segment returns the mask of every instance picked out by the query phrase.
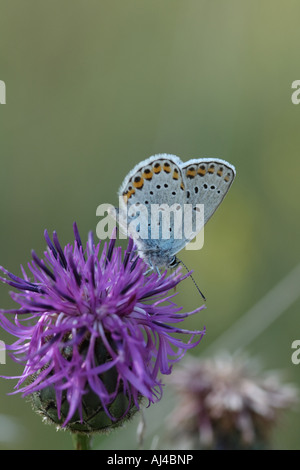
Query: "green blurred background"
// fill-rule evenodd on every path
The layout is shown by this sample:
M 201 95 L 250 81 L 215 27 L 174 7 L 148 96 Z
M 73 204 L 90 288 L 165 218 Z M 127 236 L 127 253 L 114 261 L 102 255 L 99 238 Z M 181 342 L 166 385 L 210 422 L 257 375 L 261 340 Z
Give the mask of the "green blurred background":
M 180 256 L 194 273 L 195 279 L 207 298 L 207 309 L 185 323 L 187 327 L 199 328 L 206 324 L 207 334 L 194 354 L 202 355 L 228 329 L 262 298 L 300 262 L 299 242 L 300 107 L 291 103 L 292 81 L 300 79 L 299 62 L 299 1 L 261 0 L 96 0 L 8 1 L 0 0 L 0 79 L 5 81 L 7 89 L 6 105 L 0 105 L 0 247 L 0 264 L 16 274 L 20 273 L 20 264 L 27 265 L 32 247 L 41 255 L 45 247 L 43 229 L 57 230 L 62 244 L 73 240 L 72 223 L 76 220 L 84 241 L 88 231 L 97 226 L 96 207 L 103 202 L 117 204 L 117 190 L 126 174 L 138 162 L 156 153 L 173 153 L 184 159 L 213 156 L 227 160 L 236 166 L 237 178 L 223 204 L 206 228 L 204 248 L 200 251 L 183 251 Z M 6 396 L 16 382 L 0 380 L 0 449 L 72 449 L 70 436 L 44 424 L 20 395 Z M 291 363 L 291 342 L 300 338 L 300 304 L 297 293 L 300 278 L 296 277 L 292 294 L 283 290 L 275 295 L 284 299 L 281 316 L 246 346 L 248 352 L 260 358 L 264 367 L 283 370 L 287 381 L 300 384 L 300 367 Z M 296 411 L 285 414 L 274 436 L 274 446 L 283 449 L 299 449 L 300 414 Z M 136 420 L 127 428 L 94 443 L 101 448 L 135 448 Z M 180 287 L 177 300 L 186 311 L 194 309 L 201 300 L 190 280 Z M 148 410 L 148 433 L 153 425 L 163 427 L 163 416 L 167 406 L 164 400 Z M 0 365 L 0 374 L 16 375 L 22 370 L 7 357 L 7 365 Z M 13 307 L 6 285 L 0 285 L 1 308 Z M 226 346 L 243 348 L 244 333 L 235 335 Z M 255 327 L 260 330 L 260 318 L 272 314 L 272 301 L 269 311 L 261 310 L 261 317 L 254 316 Z M 0 339 L 10 343 L 8 336 L 1 332 Z

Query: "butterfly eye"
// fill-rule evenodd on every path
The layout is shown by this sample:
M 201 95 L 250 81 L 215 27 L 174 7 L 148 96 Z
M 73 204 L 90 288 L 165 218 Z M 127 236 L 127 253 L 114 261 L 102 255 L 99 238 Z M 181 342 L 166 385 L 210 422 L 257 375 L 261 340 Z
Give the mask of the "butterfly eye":
M 177 256 L 174 256 L 169 263 L 169 267 L 172 268 L 174 268 L 178 266 L 179 262 L 176 257 Z

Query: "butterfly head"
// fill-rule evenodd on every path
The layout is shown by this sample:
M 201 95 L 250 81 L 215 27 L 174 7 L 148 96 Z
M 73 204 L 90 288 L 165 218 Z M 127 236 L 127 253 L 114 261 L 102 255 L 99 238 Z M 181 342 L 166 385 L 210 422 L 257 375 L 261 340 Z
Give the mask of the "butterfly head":
M 177 256 L 171 255 L 167 252 L 164 252 L 160 250 L 148 250 L 144 253 L 140 253 L 140 256 L 145 259 L 145 260 L 153 269 L 154 267 L 161 268 L 175 268 L 178 266 L 179 262 L 176 257 Z

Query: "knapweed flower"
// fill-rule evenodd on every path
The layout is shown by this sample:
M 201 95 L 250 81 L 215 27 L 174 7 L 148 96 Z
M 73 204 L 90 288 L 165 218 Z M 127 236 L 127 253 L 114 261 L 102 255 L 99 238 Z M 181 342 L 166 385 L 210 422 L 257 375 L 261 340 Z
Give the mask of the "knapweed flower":
M 181 309 L 173 303 L 174 292 L 168 293 L 189 275 L 182 275 L 178 269 L 168 276 L 166 272 L 160 276 L 155 272 L 145 275 L 149 267 L 135 253 L 131 238 L 123 255 L 113 238 L 100 251 L 100 243 L 95 246 L 91 232 L 84 250 L 77 228 L 74 223 L 75 242 L 62 249 L 55 231 L 52 242 L 46 230 L 45 237 L 48 246 L 41 260 L 33 250 L 32 260 L 28 265 L 31 279 L 22 267 L 23 279 L 1 268 L 6 277 L 2 281 L 17 289 L 11 296 L 21 307 L 15 310 L 0 310 L 0 325 L 18 339 L 9 347 L 13 360 L 26 365 L 13 393 L 21 392 L 25 396 L 30 395 L 37 411 L 50 420 L 75 432 L 90 432 L 109 429 L 121 423 L 137 410 L 144 396 L 150 404 L 160 399 L 164 387 L 158 374 L 170 374 L 173 363 L 179 361 L 186 351 L 197 346 L 205 331 L 190 331 L 176 326 L 187 317 L 199 311 L 202 307 L 190 313 L 178 313 Z M 184 335 L 189 340 L 183 341 L 178 334 Z
M 226 353 L 220 353 L 213 358 L 201 360 L 190 358 L 175 371 L 168 381 L 174 388 L 178 401 L 168 420 L 168 437 L 177 448 L 192 449 L 265 449 L 270 447 L 271 432 L 277 423 L 280 413 L 290 408 L 299 401 L 299 392 L 294 385 L 281 383 L 279 372 L 261 372 L 258 362 L 243 356 L 230 355 Z

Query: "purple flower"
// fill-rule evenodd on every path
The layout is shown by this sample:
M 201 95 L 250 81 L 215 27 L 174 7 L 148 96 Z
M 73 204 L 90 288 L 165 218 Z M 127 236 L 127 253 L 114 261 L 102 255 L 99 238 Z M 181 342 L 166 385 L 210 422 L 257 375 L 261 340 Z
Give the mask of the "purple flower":
M 220 450 L 247 450 L 270 449 L 271 445 L 272 432 L 283 417 L 282 414 L 299 404 L 299 391 L 294 384 L 283 384 L 280 371 L 262 371 L 260 362 L 256 358 L 252 358 L 240 351 L 232 355 L 228 352 L 222 351 L 211 357 L 203 359 L 185 358 L 184 365 L 178 368 L 168 381 L 177 395 L 176 405 L 169 417 L 166 435 L 170 446 L 177 449 L 202 450 L 207 449 Z
M 167 271 L 160 277 L 154 272 L 146 276 L 147 266 L 142 259 L 135 255 L 131 238 L 122 257 L 122 248 L 116 248 L 114 238 L 100 250 L 100 242 L 96 247 L 91 232 L 84 250 L 77 228 L 74 223 L 75 244 L 62 248 L 54 231 L 52 243 L 46 230 L 45 237 L 48 247 L 42 260 L 32 251 L 32 262 L 27 264 L 33 278 L 29 278 L 22 267 L 23 279 L 1 268 L 7 277 L 0 279 L 20 291 L 9 295 L 21 306 L 17 310 L 0 310 L 0 325 L 18 339 L 8 347 L 14 360 L 26 366 L 19 379 L 14 393 L 20 392 L 33 398 L 35 408 L 50 420 L 76 431 L 85 432 L 108 428 L 120 422 L 137 409 L 142 398 L 147 397 L 149 404 L 161 399 L 163 388 L 159 374 L 170 374 L 173 363 L 179 361 L 188 349 L 195 347 L 201 339 L 205 331 L 190 331 L 176 326 L 187 317 L 201 310 L 203 306 L 190 313 L 178 313 L 181 309 L 173 303 L 174 294 L 167 293 L 190 274 L 182 275 L 179 268 L 167 277 Z M 189 339 L 185 342 L 179 338 L 178 332 Z M 14 317 L 11 322 L 5 314 Z

